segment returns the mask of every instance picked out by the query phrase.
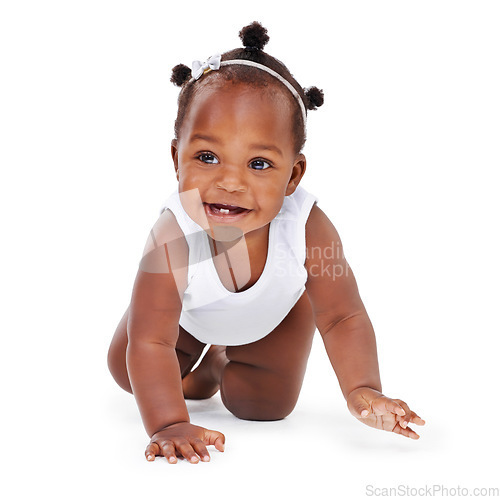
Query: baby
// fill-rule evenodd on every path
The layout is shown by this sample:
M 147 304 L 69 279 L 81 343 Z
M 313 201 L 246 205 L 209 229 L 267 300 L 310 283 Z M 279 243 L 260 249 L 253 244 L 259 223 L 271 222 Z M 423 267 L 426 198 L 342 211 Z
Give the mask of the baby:
M 193 463 L 210 460 L 207 445 L 223 451 L 226 437 L 220 432 L 191 424 L 184 399 L 208 399 L 220 390 L 223 405 L 238 418 L 263 421 L 283 419 L 293 411 L 299 395 L 315 330 L 319 331 L 351 414 L 364 424 L 415 439 L 420 437 L 408 424 L 424 425 L 424 421 L 403 401 L 382 395 L 375 336 L 372 325 L 359 295 L 355 279 L 344 256 L 339 234 L 317 203 L 318 199 L 299 185 L 307 167 L 302 151 L 305 141 L 307 111 L 323 105 L 323 92 L 315 87 L 303 89 L 282 63 L 262 50 L 269 38 L 263 26 L 254 21 L 239 32 L 244 47 L 211 57 L 204 63 L 195 60 L 191 69 L 181 64 L 173 68 L 172 82 L 181 87 L 171 151 L 179 187 L 163 204 L 160 216 L 149 235 L 132 292 L 131 302 L 116 331 L 108 353 L 109 370 L 120 387 L 134 395 L 150 440 L 145 452 L 148 461 L 162 455 L 172 464 L 182 457 Z M 192 371 L 206 345 L 210 346 L 196 369 Z

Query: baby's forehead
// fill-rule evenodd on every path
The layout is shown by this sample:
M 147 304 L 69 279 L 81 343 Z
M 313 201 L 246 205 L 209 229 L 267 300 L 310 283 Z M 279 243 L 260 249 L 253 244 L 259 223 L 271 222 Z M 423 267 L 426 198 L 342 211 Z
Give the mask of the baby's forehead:
M 293 111 L 285 96 L 271 87 L 242 84 L 218 84 L 208 85 L 193 98 L 187 113 L 185 126 L 188 131 L 203 129 L 225 129 L 233 132 L 245 130 L 245 133 L 258 135 L 267 134 L 274 137 L 292 134 Z
M 255 83 L 218 77 L 209 79 L 216 72 L 212 72 L 193 84 L 200 86 L 194 88 L 177 136 L 190 144 L 196 137 L 226 137 L 228 133 L 231 137 L 257 144 L 279 143 L 280 150 L 287 151 L 291 148 L 295 151 L 296 109 L 292 106 L 296 105 L 292 95 L 286 87 L 280 88 L 280 82 L 261 82 Z M 287 93 L 290 94 L 291 102 Z
M 267 97 L 271 99 L 275 105 L 286 109 L 292 111 L 295 101 L 289 90 L 273 77 L 266 74 L 262 75 L 258 80 L 248 82 L 240 79 L 229 79 L 227 75 L 215 74 L 207 78 L 202 82 L 195 82 L 201 84 L 196 90 L 193 96 L 193 101 L 198 96 L 209 96 L 217 99 L 217 95 L 227 95 L 229 92 L 247 94 L 251 99 L 253 95 L 258 101 L 263 97 Z

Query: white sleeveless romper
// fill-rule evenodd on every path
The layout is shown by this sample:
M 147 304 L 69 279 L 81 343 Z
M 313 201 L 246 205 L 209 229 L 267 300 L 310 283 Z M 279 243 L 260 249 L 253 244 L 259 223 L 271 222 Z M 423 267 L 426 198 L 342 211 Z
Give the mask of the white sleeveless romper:
M 182 206 L 177 189 L 162 205 L 160 213 L 169 208 L 175 216 L 178 224 L 185 235 L 189 250 L 188 284 L 183 297 L 180 325 L 195 338 L 204 343 L 231 346 L 248 344 L 261 339 L 273 331 L 286 316 L 304 292 L 307 278 L 307 272 L 304 266 L 306 256 L 305 227 L 311 208 L 318 199 L 299 185 L 293 194 L 285 197 L 281 210 L 270 223 L 267 260 L 263 271 L 259 279 L 252 287 L 240 292 L 230 292 L 221 282 L 213 262 L 207 234 L 202 227 L 192 220 Z

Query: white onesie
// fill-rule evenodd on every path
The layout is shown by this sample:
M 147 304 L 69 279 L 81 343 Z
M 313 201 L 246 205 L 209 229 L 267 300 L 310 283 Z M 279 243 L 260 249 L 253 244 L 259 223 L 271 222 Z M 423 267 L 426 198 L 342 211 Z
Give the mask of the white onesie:
M 281 210 L 270 224 L 267 260 L 263 271 L 257 282 L 245 291 L 231 292 L 222 284 L 212 259 L 208 236 L 204 229 L 190 218 L 182 206 L 179 194 L 176 189 L 162 205 L 160 213 L 169 208 L 175 216 L 178 224 L 185 235 L 189 250 L 188 284 L 183 297 L 180 325 L 193 336 L 203 343 L 230 346 L 247 344 L 261 339 L 273 331 L 286 316 L 304 292 L 307 278 L 307 272 L 304 266 L 306 256 L 305 227 L 311 208 L 318 199 L 299 185 L 293 194 L 285 197 Z

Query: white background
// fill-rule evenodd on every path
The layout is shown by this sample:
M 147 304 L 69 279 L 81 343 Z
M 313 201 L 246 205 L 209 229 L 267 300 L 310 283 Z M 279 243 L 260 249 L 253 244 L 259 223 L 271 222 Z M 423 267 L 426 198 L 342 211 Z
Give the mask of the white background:
M 3 489 L 15 488 L 6 498 L 135 498 L 286 498 L 297 498 L 313 493 L 323 498 L 364 498 L 368 488 L 443 486 L 449 488 L 500 487 L 492 473 L 498 463 L 499 250 L 498 223 L 500 9 L 498 2 L 478 1 L 233 2 L 73 1 L 30 2 L 19 0 L 0 3 L 0 135 L 2 243 L 1 267 L 2 339 L 1 357 Z M 177 187 L 170 152 L 178 88 L 169 82 L 172 67 L 240 46 L 239 29 L 256 19 L 269 29 L 268 52 L 284 62 L 304 87 L 315 85 L 325 90 L 325 106 L 309 114 L 306 173 L 302 186 L 314 193 L 338 230 L 377 335 L 383 390 L 388 396 L 403 399 L 427 421 L 417 441 L 366 427 L 350 415 L 317 332 L 298 406 L 287 419 L 275 423 L 239 421 L 224 408 L 217 393 L 211 400 L 188 403 L 193 422 L 226 434 L 226 452 L 211 450 L 211 463 L 168 465 L 163 458 L 149 464 L 143 456 L 147 438 L 133 397 L 118 388 L 107 369 L 106 356 L 113 333 L 127 305 L 144 244 L 163 200 Z

